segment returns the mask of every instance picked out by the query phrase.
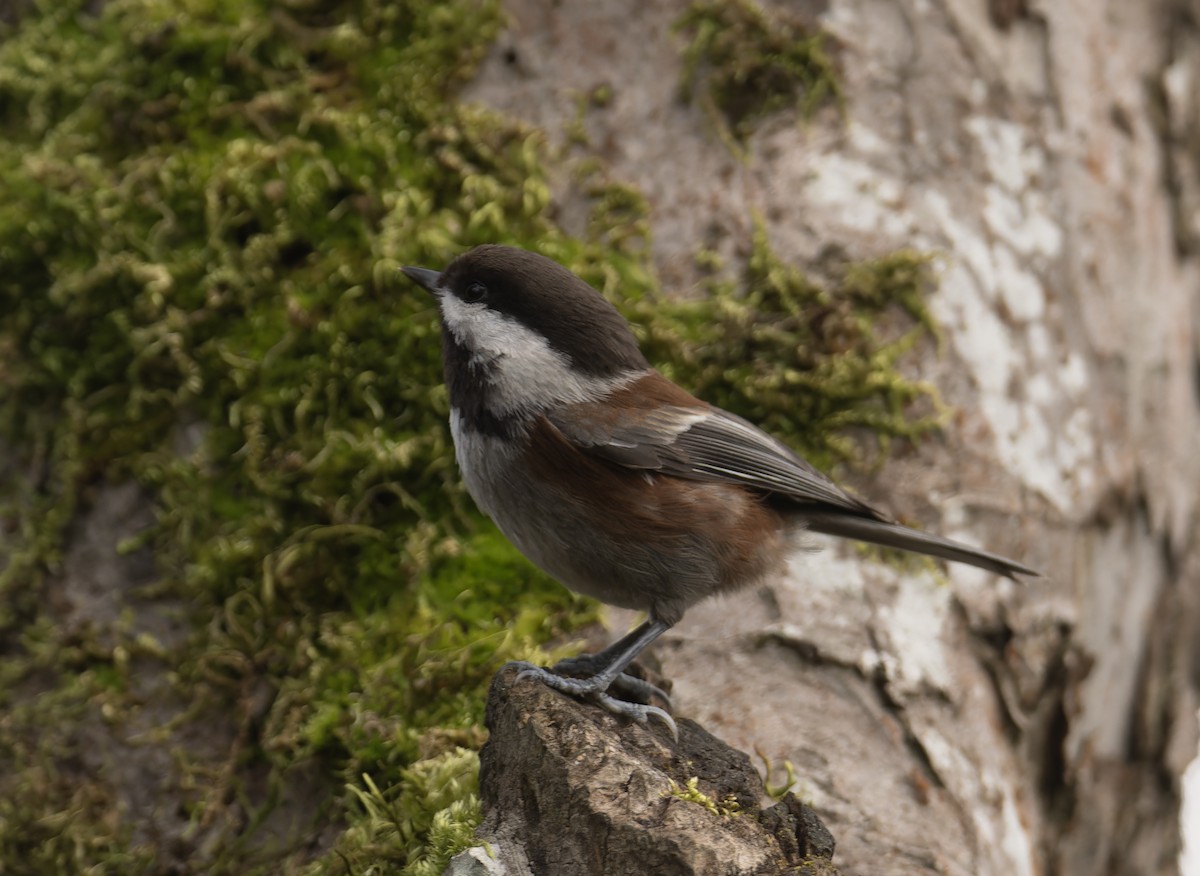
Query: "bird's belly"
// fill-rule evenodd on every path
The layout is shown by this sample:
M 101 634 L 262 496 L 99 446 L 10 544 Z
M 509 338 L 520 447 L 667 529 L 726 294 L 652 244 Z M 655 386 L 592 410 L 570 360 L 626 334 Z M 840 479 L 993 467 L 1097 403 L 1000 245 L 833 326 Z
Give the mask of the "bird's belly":
M 719 486 L 676 483 L 688 492 L 684 503 L 673 493 L 664 507 L 660 490 L 650 490 L 651 477 L 630 471 L 551 487 L 508 441 L 464 429 L 456 419 L 452 420 L 457 456 L 467 488 L 478 505 L 528 559 L 572 590 L 612 605 L 648 611 L 673 624 L 689 606 L 713 592 L 743 586 L 782 565 L 781 537 L 774 518 L 752 536 L 762 542 L 739 554 L 722 539 L 748 522 L 739 504 L 743 494 L 725 495 Z M 628 478 L 642 488 L 635 505 L 628 504 Z
M 628 544 L 617 549 L 586 517 L 578 505 L 554 494 L 545 484 L 531 479 L 506 441 L 463 429 L 452 420 L 458 463 L 468 490 L 477 504 L 524 556 L 571 590 L 622 607 L 649 610 L 646 562 L 628 564 L 614 559 L 632 549 Z M 632 547 L 637 553 L 645 553 L 645 548 Z

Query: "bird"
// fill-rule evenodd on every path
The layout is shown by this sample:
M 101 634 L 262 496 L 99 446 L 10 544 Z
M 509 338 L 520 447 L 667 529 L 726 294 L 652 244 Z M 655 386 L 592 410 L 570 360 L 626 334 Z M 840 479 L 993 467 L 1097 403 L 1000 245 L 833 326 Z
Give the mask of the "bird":
M 628 322 L 599 291 L 556 261 L 533 251 L 485 243 L 456 256 L 443 271 L 406 265 L 401 272 L 435 298 L 440 316 L 443 370 L 450 406 L 450 425 L 458 467 L 474 501 L 526 558 L 571 590 L 607 604 L 644 612 L 647 620 L 600 653 L 569 658 L 548 668 L 517 661 L 518 679 L 533 678 L 563 694 L 588 700 L 643 725 L 654 717 L 678 734 L 669 712 L 648 702 L 654 696 L 671 705 L 663 690 L 624 671 L 648 646 L 681 620 L 688 608 L 712 595 L 736 591 L 782 574 L 801 533 L 812 531 L 969 564 L 1009 578 L 1040 573 L 1005 557 L 899 524 L 883 512 L 842 489 L 785 444 L 739 416 L 697 398 L 649 365 Z

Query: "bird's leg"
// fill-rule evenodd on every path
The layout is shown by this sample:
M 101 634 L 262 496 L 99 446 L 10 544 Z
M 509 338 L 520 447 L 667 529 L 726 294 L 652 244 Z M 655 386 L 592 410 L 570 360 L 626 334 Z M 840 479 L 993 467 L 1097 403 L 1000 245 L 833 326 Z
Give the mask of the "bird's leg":
M 536 678 L 553 689 L 565 694 L 592 699 L 611 712 L 631 718 L 645 725 L 651 716 L 661 719 L 677 739 L 677 728 L 671 716 L 661 708 L 626 701 L 610 696 L 607 691 L 636 657 L 655 640 L 669 629 L 671 625 L 652 617 L 620 640 L 592 657 L 560 662 L 555 669 L 568 662 L 568 669 L 582 668 L 595 671 L 590 677 L 581 679 L 561 676 L 555 671 L 523 662 L 512 664 L 521 669 L 516 679 Z M 641 682 L 656 691 L 653 685 Z M 633 676 L 623 676 L 632 680 Z
M 550 669 L 557 675 L 584 678 L 594 677 L 606 668 L 628 648 L 631 640 L 642 630 L 641 625 L 629 634 L 595 654 L 583 654 L 558 661 Z M 634 702 L 649 703 L 652 697 L 657 697 L 670 710 L 672 705 L 669 695 L 660 688 L 646 680 L 622 671 L 612 681 L 610 689 L 620 694 L 624 698 Z

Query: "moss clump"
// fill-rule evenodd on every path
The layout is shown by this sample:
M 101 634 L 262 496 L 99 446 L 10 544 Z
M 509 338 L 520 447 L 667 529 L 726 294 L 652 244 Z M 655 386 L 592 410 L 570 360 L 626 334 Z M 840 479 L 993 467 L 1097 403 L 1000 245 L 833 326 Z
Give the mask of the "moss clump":
M 130 848 L 131 825 L 121 820 L 117 796 L 102 779 L 81 769 L 86 757 L 86 745 L 79 737 L 81 728 L 94 728 L 97 723 L 86 707 L 88 694 L 103 684 L 102 671 L 89 665 L 87 657 L 68 644 L 53 662 L 34 654 L 16 673 L 18 661 L 6 656 L 5 683 L 21 675 L 26 684 L 16 689 L 0 682 L 5 695 L 0 715 L 0 762 L 6 767 L 0 782 L 0 865 L 6 872 L 71 874 L 87 872 L 98 862 L 104 862 L 114 872 L 151 872 L 157 856 L 152 848 Z M 29 681 L 38 674 L 63 673 L 60 684 L 47 687 Z M 45 642 L 51 630 L 31 630 L 31 640 Z
M 439 876 L 454 853 L 472 844 L 474 831 L 480 819 L 480 808 L 477 794 L 479 761 L 477 751 L 458 748 L 424 760 L 404 771 L 398 793 L 387 794 L 367 775 L 362 775 L 361 784 L 349 786 L 361 809 L 361 815 L 341 837 L 327 859 L 328 863 L 339 862 L 349 872 L 356 873 L 400 865 L 407 876 Z M 314 873 L 324 872 L 322 862 L 308 869 Z
M 502 22 L 495 0 L 310 2 L 122 0 L 37 5 L 0 42 L 0 376 L 0 440 L 22 456 L 0 479 L 6 560 L 0 579 L 0 868 L 136 872 L 177 858 L 212 873 L 371 871 L 434 872 L 466 840 L 477 816 L 473 771 L 488 678 L 504 659 L 545 659 L 541 645 L 594 617 L 594 609 L 533 570 L 472 507 L 453 468 L 432 304 L 397 278 L 399 264 L 443 265 L 465 246 L 499 240 L 538 249 L 594 282 L 641 324 L 649 354 L 713 401 L 762 421 L 824 460 L 849 453 L 821 430 L 858 424 L 910 435 L 925 423 L 904 420 L 920 389 L 902 383 L 892 368 L 901 348 L 880 341 L 870 321 L 921 284 L 916 267 L 818 287 L 774 259 L 761 232 L 742 283 L 713 282 L 707 302 L 667 303 L 654 296 L 645 202 L 634 189 L 589 179 L 595 212 L 583 240 L 565 235 L 550 218 L 544 138 L 537 132 L 454 99 Z M 67 622 L 54 596 L 71 528 L 110 485 L 132 481 L 145 493 L 156 519 L 121 548 L 152 555 L 159 578 L 153 586 L 109 595 L 117 621 L 101 628 Z M 151 811 L 183 812 L 181 830 L 161 836 L 128 809 L 130 787 L 105 765 L 158 753 Z M 273 811 L 306 800 L 312 825 L 287 834 L 270 827 Z M 169 641 L 138 622 L 147 609 L 182 620 L 183 634 Z
M 786 438 L 817 466 L 825 469 L 863 457 L 856 438 L 871 437 L 884 451 L 892 438 L 915 438 L 940 424 L 944 410 L 932 385 L 906 378 L 897 367 L 900 359 L 933 330 L 932 320 L 921 299 L 931 280 L 928 256 L 903 250 L 875 260 L 831 265 L 831 279 L 820 282 L 775 257 L 764 227 L 760 222 L 754 235 L 750 256 L 740 279 L 712 279 L 708 284 L 708 296 L 698 301 L 654 302 L 644 299 L 632 308 L 650 360 L 668 362 L 662 370 L 702 398 L 749 418 L 772 433 Z M 884 337 L 884 326 L 906 321 L 910 326 L 893 338 Z
M 806 119 L 827 102 L 841 102 L 842 93 L 826 34 L 783 10 L 768 10 L 753 0 L 694 0 L 675 27 L 691 38 L 684 51 L 685 66 L 683 92 L 686 99 L 701 86 L 707 104 L 718 112 L 736 141 L 744 141 L 761 118 L 786 108 L 797 107 Z
M 645 269 L 602 243 L 567 239 L 547 221 L 542 139 L 535 131 L 454 101 L 453 96 L 502 24 L 498 3 L 487 1 L 294 4 L 117 0 L 94 12 L 83 0 L 33 8 L 0 43 L 0 314 L 0 426 L 7 447 L 21 449 L 31 476 L 4 473 L 5 518 L 15 533 L 0 580 L 0 640 L 7 655 L 1 699 L 0 855 L 14 864 L 26 858 L 30 825 L 53 824 L 58 873 L 162 857 L 117 805 L 91 805 L 121 796 L 76 755 L 149 710 L 127 665 L 138 654 L 138 672 L 163 680 L 178 707 L 155 743 L 180 752 L 163 809 L 185 807 L 190 823 L 179 852 L 214 873 L 274 869 L 253 835 L 279 797 L 278 779 L 294 763 L 314 763 L 317 788 L 353 783 L 365 771 L 389 799 L 405 797 L 419 765 L 450 744 L 478 745 L 486 678 L 504 658 L 538 656 L 537 644 L 593 616 L 593 609 L 532 570 L 474 511 L 453 470 L 432 305 L 396 277 L 399 263 L 444 264 L 463 245 L 496 240 L 542 245 L 569 263 L 603 260 L 627 277 Z M 162 579 L 151 592 L 130 594 L 119 610 L 132 614 L 154 599 L 169 599 L 193 630 L 183 643 L 162 643 L 128 623 L 112 631 L 64 628 L 50 599 L 68 526 L 102 484 L 133 478 L 153 503 L 157 522 L 126 549 L 152 548 Z M 369 817 L 350 792 L 314 803 L 320 820 L 353 828 Z M 396 840 L 406 855 L 424 854 L 423 826 Z M 185 741 L 210 724 L 216 750 Z M 264 769 L 269 777 L 261 794 L 246 784 Z

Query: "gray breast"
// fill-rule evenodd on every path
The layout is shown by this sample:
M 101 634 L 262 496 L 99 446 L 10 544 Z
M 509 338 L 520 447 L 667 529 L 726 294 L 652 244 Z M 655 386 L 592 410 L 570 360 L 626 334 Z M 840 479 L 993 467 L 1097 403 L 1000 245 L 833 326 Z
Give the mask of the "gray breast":
M 522 468 L 519 454 L 509 440 L 471 430 L 456 413 L 452 413 L 451 424 L 458 461 L 468 490 L 481 509 L 490 516 L 507 538 L 533 563 L 572 590 L 612 605 L 653 612 L 660 616 L 682 615 L 684 609 L 717 589 L 721 572 L 713 547 L 697 536 L 682 534 L 679 539 L 686 541 L 666 556 L 649 541 L 631 539 L 616 544 L 595 526 L 586 508 L 533 479 Z

